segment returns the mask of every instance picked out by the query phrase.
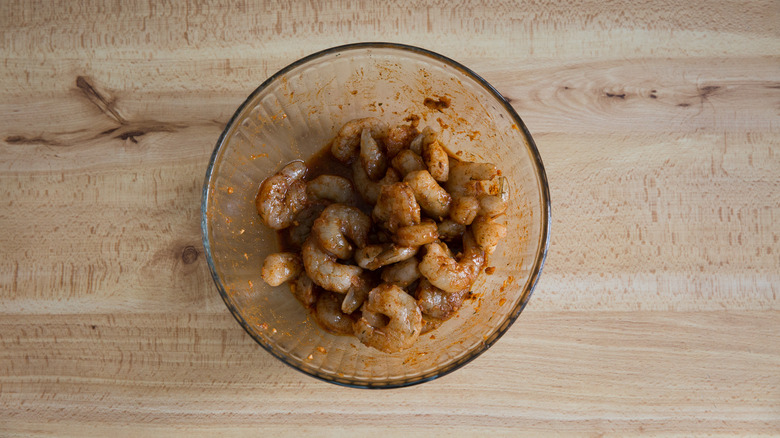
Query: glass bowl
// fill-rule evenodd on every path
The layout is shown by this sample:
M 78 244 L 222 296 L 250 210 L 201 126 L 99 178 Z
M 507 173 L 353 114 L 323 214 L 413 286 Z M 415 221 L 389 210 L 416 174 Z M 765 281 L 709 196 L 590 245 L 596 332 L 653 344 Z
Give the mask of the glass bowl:
M 292 63 L 264 82 L 240 106 L 221 135 L 208 165 L 202 200 L 202 230 L 205 250 L 212 277 L 227 307 L 252 338 L 278 359 L 298 370 L 328 382 L 356 387 L 375 388 L 402 387 L 431 380 L 453 371 L 480 355 L 504 334 L 522 311 L 539 279 L 549 243 L 550 206 L 548 185 L 541 158 L 528 130 L 512 107 L 490 84 L 469 69 L 451 59 L 420 48 L 388 43 L 361 43 L 327 49 Z M 273 288 L 262 281 L 259 270 L 266 255 L 278 251 L 276 233 L 262 224 L 253 204 L 260 182 L 291 160 L 306 159 L 326 145 L 346 121 L 369 116 L 380 118 L 395 126 L 411 115 L 420 118 L 420 129 L 429 125 L 441 132 L 442 143 L 465 160 L 495 163 L 511 184 L 511 200 L 506 216 L 508 235 L 487 261 L 495 270 L 490 276 L 483 272 L 472 288 L 475 298 L 466 301 L 458 313 L 435 330 L 421 336 L 412 348 L 392 355 L 364 346 L 356 338 L 325 333 L 292 294 L 286 284 Z

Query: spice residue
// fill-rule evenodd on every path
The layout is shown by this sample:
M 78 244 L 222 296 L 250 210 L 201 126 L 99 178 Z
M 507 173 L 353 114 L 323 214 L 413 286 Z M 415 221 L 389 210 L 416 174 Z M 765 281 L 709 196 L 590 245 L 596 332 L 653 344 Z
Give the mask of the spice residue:
M 436 99 L 429 97 L 425 98 L 423 102 L 425 106 L 432 110 L 441 111 L 450 107 L 451 103 L 451 99 L 446 96 L 434 96 Z

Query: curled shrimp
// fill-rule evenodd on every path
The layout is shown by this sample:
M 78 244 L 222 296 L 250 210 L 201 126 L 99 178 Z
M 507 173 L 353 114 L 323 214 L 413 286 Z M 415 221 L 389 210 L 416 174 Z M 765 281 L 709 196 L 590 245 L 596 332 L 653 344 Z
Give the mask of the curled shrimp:
M 432 285 L 426 278 L 420 281 L 415 292 L 415 297 L 423 315 L 440 320 L 446 320 L 459 310 L 468 292 L 467 289 L 451 293 L 446 292 Z
M 449 179 L 446 184 L 447 191 L 454 196 L 460 196 L 479 195 L 489 192 L 489 183 L 486 183 L 498 175 L 498 170 L 494 164 L 486 163 L 463 162 L 454 160 L 450 167 Z
M 476 278 L 485 261 L 485 254 L 468 231 L 463 237 L 464 251 L 457 260 L 447 254 L 442 243 L 434 243 L 426 245 L 427 251 L 418 267 L 422 276 L 426 278 L 432 285 L 449 293 L 455 293 L 469 288 Z
M 368 245 L 355 251 L 355 260 L 362 269 L 375 270 L 385 266 L 400 262 L 408 259 L 414 256 L 418 252 L 418 247 L 405 247 L 393 244 L 378 244 L 374 245 Z
M 387 168 L 387 160 L 385 155 L 378 143 L 372 136 L 370 129 L 363 129 L 360 142 L 360 160 L 369 178 L 374 181 L 378 180 L 385 175 Z
M 419 336 L 422 328 L 422 315 L 415 300 L 398 286 L 387 284 L 383 284 L 370 291 L 368 300 L 365 307 L 370 312 L 380 313 L 390 318 L 385 326 L 372 326 L 366 318 L 362 317 L 355 322 L 353 330 L 358 339 L 366 345 L 387 353 L 393 353 L 411 347 Z
M 418 261 L 414 258 L 411 258 L 388 266 L 383 269 L 381 275 L 382 282 L 394 284 L 403 288 L 409 286 L 420 278 L 420 273 L 418 267 Z
M 437 224 L 437 231 L 440 239 L 446 241 L 450 241 L 458 239 L 464 234 L 466 230 L 466 226 L 462 224 L 458 223 L 451 219 L 446 219 Z
M 479 212 L 481 207 L 480 201 L 475 196 L 460 196 L 462 197 L 457 197 L 453 200 L 449 214 L 450 218 L 456 222 L 465 225 L 470 225 L 473 221 Z
M 275 253 L 268 255 L 265 259 L 262 267 L 261 276 L 266 283 L 272 286 L 278 286 L 287 281 L 294 279 L 301 273 L 303 269 L 300 256 L 297 253 L 283 252 L 281 253 Z
M 430 217 L 440 220 L 448 215 L 452 198 L 449 193 L 440 186 L 427 170 L 413 171 L 405 176 L 404 181 L 410 186 L 421 209 Z
M 372 212 L 372 216 L 376 223 L 393 234 L 399 228 L 420 223 L 420 207 L 415 198 L 415 194 L 409 184 L 401 182 L 381 187 L 379 196 Z
M 357 279 L 355 283 L 348 290 L 343 299 L 341 307 L 342 312 L 348 314 L 352 314 L 355 310 L 359 309 L 367 298 L 369 293 L 372 288 L 372 284 L 368 275 L 362 274 Z
M 415 126 L 409 125 L 399 125 L 390 129 L 385 140 L 386 151 L 389 158 L 393 158 L 394 157 L 403 150 L 408 148 L 413 139 L 420 133 Z
M 311 228 L 314 222 L 327 205 L 324 203 L 310 203 L 296 215 L 292 224 L 287 230 L 291 242 L 298 248 L 300 248 L 308 237 L 311 231 Z
M 349 179 L 340 176 L 332 175 L 321 175 L 306 183 L 306 192 L 309 199 L 326 201 L 343 204 L 354 204 L 355 200 L 355 192 L 352 183 Z
M 289 227 L 292 223 L 295 216 L 305 205 L 307 199 L 306 195 L 305 184 L 302 180 L 307 170 L 303 162 L 299 161 L 294 161 L 283 168 L 277 173 L 266 179 L 262 182 L 255 200 L 257 211 L 264 223 L 271 228 L 278 230 Z
M 386 136 L 388 128 L 387 124 L 375 118 L 370 117 L 366 118 L 352 120 L 343 125 L 332 142 L 331 147 L 331 154 L 340 161 L 346 164 L 353 160 L 357 154 L 360 146 L 361 135 L 364 129 L 368 129 L 373 137 L 378 139 Z
M 341 306 L 341 296 L 327 291 L 319 295 L 316 304 L 316 317 L 322 327 L 328 331 L 336 334 L 349 335 L 353 333 L 354 318 L 342 311 Z
M 357 281 L 357 277 L 361 274 L 362 270 L 359 266 L 346 265 L 338 263 L 335 256 L 327 252 L 320 247 L 316 239 L 311 236 L 304 242 L 302 249 L 302 259 L 306 273 L 314 283 L 325 289 L 343 294 L 347 293 L 350 287 Z
M 433 242 L 438 239 L 438 229 L 436 223 L 429 220 L 427 220 L 419 224 L 399 228 L 393 236 L 393 241 L 400 246 L 411 247 L 418 247 Z
M 322 248 L 341 259 L 348 259 L 352 257 L 353 249 L 347 238 L 360 247 L 366 246 L 371 224 L 371 219 L 357 208 L 341 204 L 328 205 L 314 222 L 310 233 L 315 237 Z
M 507 179 L 502 176 L 498 178 L 498 194 L 484 194 L 479 197 L 479 203 L 480 205 L 479 214 L 490 217 L 494 217 L 505 212 L 508 208 L 509 196 L 509 185 Z
M 391 161 L 391 164 L 400 174 L 403 177 L 414 171 L 423 170 L 427 169 L 422 157 L 408 149 L 400 151 Z
M 422 157 L 426 165 L 429 172 L 436 181 L 443 182 L 448 181 L 449 167 L 449 157 L 445 150 L 437 140 L 434 140 L 430 142 L 423 142 L 422 149 Z
M 485 252 L 489 254 L 493 252 L 502 239 L 506 236 L 506 225 L 498 222 L 491 218 L 486 216 L 478 216 L 471 225 L 471 231 L 476 242 Z
M 314 284 L 305 272 L 301 272 L 294 281 L 290 282 L 290 286 L 293 296 L 301 302 L 305 307 L 309 307 L 316 303 L 318 294 L 318 291 Z
M 366 202 L 372 205 L 376 204 L 382 187 L 395 183 L 400 181 L 400 176 L 396 170 L 392 168 L 388 168 L 384 177 L 380 180 L 375 182 L 370 179 L 366 173 L 360 161 L 356 160 L 352 165 L 353 177 L 357 191 Z
M 425 127 L 422 132 L 411 141 L 409 148 L 413 151 L 419 155 L 422 155 L 425 144 L 430 144 L 437 140 L 438 134 L 429 127 Z

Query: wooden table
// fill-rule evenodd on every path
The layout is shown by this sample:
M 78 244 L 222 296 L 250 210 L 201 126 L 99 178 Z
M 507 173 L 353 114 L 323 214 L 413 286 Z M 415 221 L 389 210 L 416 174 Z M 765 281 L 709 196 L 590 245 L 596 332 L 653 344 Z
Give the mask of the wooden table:
M 213 436 L 224 433 L 258 436 L 261 431 L 366 436 L 378 427 L 402 435 L 494 434 L 499 435 L 780 435 L 780 2 L 751 0 L 743 2 L 646 2 L 630 6 L 596 1 L 568 4 L 488 2 L 406 7 L 404 2 L 215 3 L 0 2 L 0 436 Z M 511 100 L 537 141 L 549 177 L 553 206 L 552 242 L 540 284 L 521 318 L 493 348 L 458 372 L 420 386 L 378 392 L 337 387 L 294 372 L 260 348 L 236 323 L 220 299 L 208 273 L 199 228 L 201 188 L 209 155 L 232 112 L 257 85 L 283 66 L 303 56 L 336 44 L 382 39 L 422 46 L 460 61 L 481 74 Z

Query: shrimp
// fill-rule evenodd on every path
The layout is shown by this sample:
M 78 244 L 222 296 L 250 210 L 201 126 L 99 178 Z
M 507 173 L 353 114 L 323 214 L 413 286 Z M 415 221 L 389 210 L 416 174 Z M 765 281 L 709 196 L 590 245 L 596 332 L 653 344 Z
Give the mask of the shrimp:
M 351 335 L 353 332 L 354 318 L 345 313 L 341 309 L 340 296 L 331 292 L 326 292 L 319 295 L 316 304 L 316 311 L 315 315 L 321 326 L 331 333 L 338 334 Z
M 406 149 L 399 152 L 391 161 L 391 165 L 404 177 L 410 172 L 427 169 L 422 157 L 410 150 Z
M 437 230 L 440 240 L 451 241 L 460 238 L 464 234 L 466 230 L 466 226 L 462 224 L 456 222 L 451 219 L 446 219 L 439 223 L 438 222 Z
M 479 197 L 479 201 L 480 207 L 479 211 L 480 215 L 491 217 L 494 217 L 505 212 L 508 208 L 509 194 L 509 185 L 507 179 L 501 175 L 498 182 L 498 194 L 494 195 L 484 194 Z
M 480 202 L 475 196 L 462 196 L 454 198 L 449 214 L 450 218 L 456 222 L 465 225 L 470 225 L 480 211 Z
M 393 244 L 379 244 L 375 245 L 368 245 L 355 251 L 355 260 L 361 268 L 373 271 L 382 267 L 406 260 L 414 256 L 418 251 L 418 247 L 405 247 Z
M 332 204 L 327 207 L 314 222 L 310 233 L 315 237 L 322 248 L 341 259 L 348 259 L 352 257 L 353 249 L 347 238 L 361 248 L 367 244 L 368 236 L 371 226 L 371 221 L 369 217 L 357 208 L 340 204 Z
M 373 137 L 378 139 L 386 137 L 388 128 L 387 124 L 375 118 L 369 117 L 370 118 L 357 119 L 349 121 L 341 128 L 331 144 L 331 152 L 333 156 L 343 163 L 347 164 L 353 160 L 357 154 L 360 146 L 361 135 L 364 129 L 369 129 Z
M 394 242 L 399 245 L 409 247 L 418 247 L 432 242 L 438 239 L 438 232 L 436 223 L 427 219 L 426 221 L 420 224 L 403 227 L 398 229 L 393 237 Z
M 489 217 L 485 216 L 478 216 L 471 225 L 471 230 L 477 244 L 488 254 L 492 253 L 500 242 L 506 235 L 506 225 L 500 223 Z
M 484 194 L 488 191 L 484 182 L 489 181 L 499 174 L 495 164 L 483 163 L 464 162 L 453 160 L 450 166 L 449 178 L 446 184 L 447 191 L 454 196 L 463 196 Z
M 435 219 L 440 220 L 448 215 L 452 198 L 450 194 L 439 185 L 426 169 L 412 172 L 405 176 L 404 182 L 408 184 L 413 191 L 415 198 L 424 212 L 429 216 Z
M 396 170 L 392 168 L 388 168 L 384 178 L 377 182 L 371 181 L 359 160 L 356 160 L 352 166 L 353 176 L 354 182 L 358 192 L 365 201 L 372 205 L 376 204 L 382 187 L 388 185 L 398 182 L 402 179 Z
M 430 173 L 435 180 L 440 182 L 444 182 L 448 180 L 449 168 L 449 158 L 445 150 L 437 140 L 430 142 L 423 142 L 422 151 L 422 157 Z
M 426 245 L 427 252 L 418 266 L 421 275 L 429 280 L 432 285 L 449 293 L 455 293 L 469 288 L 476 278 L 485 261 L 485 253 L 476 243 L 470 232 L 466 232 L 463 239 L 464 243 L 464 251 L 457 260 L 447 255 L 442 243 L 433 243 Z
M 327 205 L 323 203 L 312 203 L 307 206 L 297 214 L 292 224 L 287 230 L 290 240 L 296 247 L 300 248 L 311 232 L 311 228 L 314 222 Z
M 291 225 L 296 214 L 303 209 L 307 200 L 305 186 L 302 180 L 307 170 L 303 162 L 299 161 L 294 161 L 283 168 L 277 173 L 262 182 L 255 200 L 257 211 L 264 223 L 271 228 L 278 230 L 286 228 Z
M 420 281 L 414 295 L 417 299 L 417 303 L 424 315 L 440 320 L 445 320 L 450 318 L 453 314 L 459 310 L 468 292 L 467 289 L 451 293 L 446 292 L 434 286 L 428 280 L 424 279 Z
M 290 282 L 291 293 L 306 307 L 310 307 L 317 301 L 318 289 L 305 272 L 301 272 L 299 276 L 294 281 Z
M 394 284 L 402 288 L 410 285 L 420 278 L 420 273 L 418 267 L 417 268 L 418 262 L 415 258 L 409 258 L 409 259 L 402 261 L 384 268 L 381 274 L 382 282 Z
M 414 138 L 410 144 L 409 148 L 413 151 L 419 155 L 422 155 L 425 144 L 430 144 L 437 140 L 438 134 L 429 127 L 425 127 L 419 135 Z
M 388 134 L 385 140 L 386 151 L 389 158 L 392 158 L 403 150 L 408 148 L 411 142 L 419 133 L 416 127 L 411 125 L 398 125 L 389 130 Z
M 367 300 L 363 305 L 360 310 L 360 314 L 361 318 L 365 319 L 368 324 L 375 327 L 383 327 L 389 323 L 389 318 L 381 313 L 371 311 L 367 309 Z
M 387 159 L 384 153 L 374 138 L 372 137 L 370 129 L 363 129 L 360 142 L 360 160 L 369 178 L 374 181 L 378 180 L 385 175 L 387 168 Z
M 360 308 L 368 296 L 368 294 L 372 288 L 372 284 L 368 275 L 363 274 L 358 277 L 356 281 L 348 290 L 342 302 L 341 309 L 343 313 L 350 314 L 359 308 Z
M 404 182 L 400 182 L 382 187 L 379 196 L 372 212 L 372 216 L 375 222 L 393 234 L 399 228 L 420 223 L 420 207 L 415 199 L 415 195 L 410 185 Z
M 336 262 L 336 256 L 332 255 L 321 248 L 314 237 L 310 236 L 304 243 L 302 250 L 302 259 L 306 273 L 314 283 L 325 289 L 343 294 L 347 293 L 349 289 L 357 280 L 362 271 L 361 267 L 341 264 Z
M 360 341 L 366 345 L 387 353 L 393 353 L 411 347 L 419 336 L 422 328 L 422 315 L 414 298 L 397 286 L 388 284 L 383 284 L 370 291 L 366 309 L 371 312 L 380 313 L 388 317 L 390 322 L 383 326 L 372 326 L 363 315 L 353 326 L 353 331 Z
M 296 253 L 285 252 L 281 253 L 276 253 L 268 255 L 264 261 L 262 268 L 261 275 L 264 281 L 271 286 L 278 286 L 285 282 L 296 278 L 303 270 L 300 256 Z
M 340 176 L 332 175 L 321 175 L 306 184 L 306 192 L 309 199 L 328 201 L 343 204 L 355 204 L 355 192 L 352 183 L 349 179 Z

